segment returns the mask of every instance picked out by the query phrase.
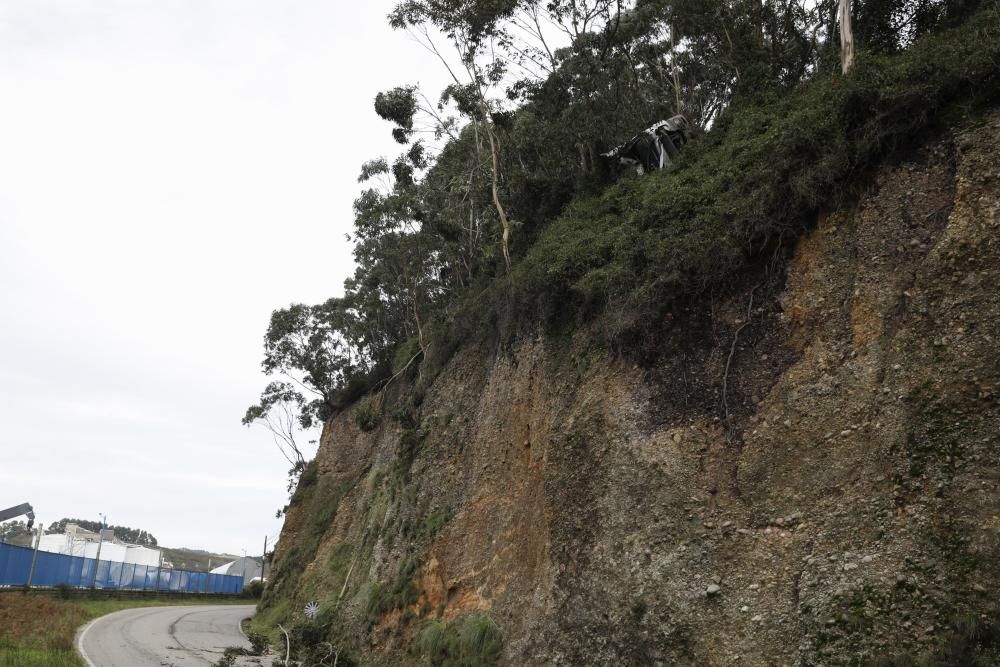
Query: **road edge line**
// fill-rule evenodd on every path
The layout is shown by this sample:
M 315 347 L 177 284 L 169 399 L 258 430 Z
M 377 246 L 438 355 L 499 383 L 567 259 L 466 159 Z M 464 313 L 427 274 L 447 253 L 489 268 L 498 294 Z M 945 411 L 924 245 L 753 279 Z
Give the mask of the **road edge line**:
M 252 618 L 252 616 L 240 620 L 238 624 L 238 628 L 240 633 L 243 637 L 249 641 L 249 637 L 242 627 L 242 623 L 245 621 L 250 621 Z
M 121 609 L 98 616 L 92 619 L 78 629 L 74 641 L 74 647 L 77 653 L 83 660 L 86 664 L 86 667 L 99 667 L 87 655 L 83 648 L 83 641 L 84 637 L 91 627 L 98 622 L 107 618 L 138 610 L 153 609 L 159 609 L 166 606 L 174 606 L 172 605 L 160 605 L 148 607 L 130 607 Z
M 91 620 L 78 630 L 75 640 L 75 645 L 76 651 L 86 665 L 86 667 L 97 667 L 93 661 L 88 657 L 83 648 L 83 639 L 87 632 L 94 623 L 102 617 L 98 617 Z

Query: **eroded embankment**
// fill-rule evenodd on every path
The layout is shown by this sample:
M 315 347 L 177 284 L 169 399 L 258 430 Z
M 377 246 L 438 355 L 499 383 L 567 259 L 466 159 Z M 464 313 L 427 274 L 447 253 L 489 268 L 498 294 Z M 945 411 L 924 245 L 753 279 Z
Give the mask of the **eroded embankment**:
M 379 419 L 343 414 L 326 425 L 315 465 L 308 470 L 288 514 L 261 619 L 284 619 L 308 599 L 323 603 L 316 631 L 354 653 L 387 663 L 422 662 L 437 649 L 427 637 L 477 611 L 492 619 L 503 635 L 502 661 L 508 664 L 832 664 L 928 650 L 954 633 L 956 618 L 982 628 L 997 608 L 1000 518 L 1000 351 L 1000 245 L 1000 115 L 993 114 L 975 126 L 935 139 L 880 169 L 853 208 L 824 213 L 780 270 L 749 275 L 743 289 L 714 296 L 665 320 L 656 364 L 640 368 L 595 346 L 595 331 L 522 340 L 507 354 L 474 345 L 456 355 L 429 388 L 388 394 Z

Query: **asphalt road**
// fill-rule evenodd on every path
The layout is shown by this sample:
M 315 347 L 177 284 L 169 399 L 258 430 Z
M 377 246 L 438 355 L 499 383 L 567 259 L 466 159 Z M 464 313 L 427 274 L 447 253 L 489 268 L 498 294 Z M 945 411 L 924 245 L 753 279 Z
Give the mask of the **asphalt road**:
M 216 663 L 227 646 L 250 647 L 240 628 L 240 621 L 253 615 L 254 606 L 234 605 L 207 606 L 206 605 L 139 608 L 120 611 L 96 619 L 82 629 L 77 638 L 77 648 L 89 667 L 202 667 Z

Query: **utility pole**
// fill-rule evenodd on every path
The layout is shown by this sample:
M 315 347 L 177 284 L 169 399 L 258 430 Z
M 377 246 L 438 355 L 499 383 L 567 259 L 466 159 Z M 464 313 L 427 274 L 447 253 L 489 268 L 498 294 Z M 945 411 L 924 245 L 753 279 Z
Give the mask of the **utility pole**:
M 100 561 L 100 557 L 103 544 L 103 535 L 106 522 L 106 515 L 99 513 L 99 515 L 102 519 L 101 527 L 99 530 L 99 542 L 95 562 L 95 567 L 91 587 L 92 589 L 96 589 L 96 585 L 98 574 Z
M 260 575 L 262 588 L 265 580 L 265 567 L 267 552 L 267 546 L 268 538 L 269 537 L 265 536 L 264 541 L 264 546 L 262 554 L 261 565 L 261 573 Z
M 32 584 L 33 576 L 35 570 L 38 553 L 40 545 L 40 540 L 43 530 L 43 526 L 40 522 L 38 528 L 38 533 L 34 549 L 33 556 L 28 578 L 26 583 L 26 587 L 30 588 Z

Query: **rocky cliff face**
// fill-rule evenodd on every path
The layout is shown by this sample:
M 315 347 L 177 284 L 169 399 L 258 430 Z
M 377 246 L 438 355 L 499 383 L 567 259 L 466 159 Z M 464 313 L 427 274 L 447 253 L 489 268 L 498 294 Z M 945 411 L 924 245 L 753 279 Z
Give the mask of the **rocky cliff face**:
M 990 643 L 1000 577 L 1000 236 L 1000 113 L 967 129 L 930 140 L 873 175 L 853 207 L 825 213 L 778 268 L 746 276 L 744 289 L 712 295 L 666 319 L 655 351 L 638 364 L 598 346 L 600 323 L 567 337 L 539 336 L 502 353 L 474 343 L 455 356 L 426 389 L 387 392 L 380 420 L 346 413 L 326 424 L 315 465 L 306 472 L 288 515 L 262 614 L 281 619 L 310 599 L 320 600 L 341 641 L 376 664 L 425 663 L 428 649 L 418 640 L 432 618 L 453 622 L 474 612 L 490 617 L 503 635 L 502 664 L 700 665 L 863 664 L 878 657 L 926 652 L 947 639 L 958 652 L 976 630 Z

